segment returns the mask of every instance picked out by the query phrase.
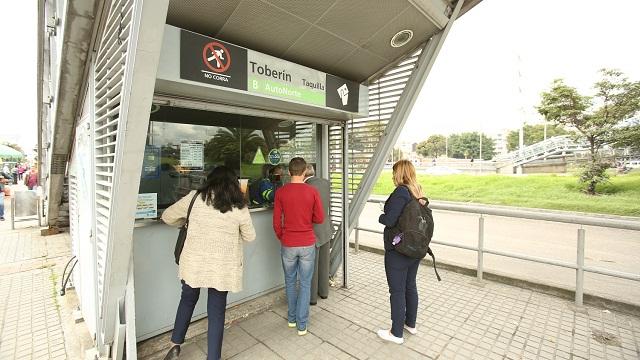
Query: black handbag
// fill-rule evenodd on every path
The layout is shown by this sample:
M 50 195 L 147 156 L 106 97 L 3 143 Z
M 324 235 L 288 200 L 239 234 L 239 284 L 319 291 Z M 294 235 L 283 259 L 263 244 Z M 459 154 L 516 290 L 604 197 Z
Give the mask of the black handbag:
M 196 192 L 196 193 L 192 199 L 189 206 L 185 223 L 182 227 L 181 225 L 179 232 L 174 251 L 174 255 L 176 264 L 179 264 L 180 257 L 182 252 L 188 231 L 189 217 L 194 203 L 200 192 Z

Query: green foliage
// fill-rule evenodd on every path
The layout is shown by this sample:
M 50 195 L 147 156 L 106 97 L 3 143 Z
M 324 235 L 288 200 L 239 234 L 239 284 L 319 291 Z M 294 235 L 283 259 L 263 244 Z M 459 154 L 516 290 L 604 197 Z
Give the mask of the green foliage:
M 11 148 L 23 154 L 24 155 L 25 153 L 23 149 L 17 144 L 12 143 L 8 142 L 3 142 L 2 144 Z
M 461 174 L 457 175 L 435 176 L 418 174 L 418 180 L 430 199 L 479 203 L 534 208 L 562 210 L 582 212 L 632 216 L 640 216 L 640 170 L 622 175 L 612 174 L 609 182 L 597 184 L 598 197 L 586 194 L 578 176 L 568 175 L 532 175 L 522 176 L 488 175 L 478 176 Z M 390 170 L 382 173 L 374 187 L 373 194 L 388 196 L 394 189 Z
M 635 151 L 640 151 L 640 120 L 622 127 L 613 135 L 613 142 L 614 146 L 619 147 L 629 147 Z
M 441 135 L 432 135 L 425 141 L 421 142 L 417 145 L 416 152 L 420 155 L 424 157 L 432 157 L 436 158 L 445 153 L 446 149 L 446 140 L 445 136 Z
M 526 146 L 531 145 L 544 140 L 544 124 L 538 124 L 536 125 L 525 125 L 523 130 L 524 132 L 524 145 Z M 513 151 L 519 149 L 519 130 L 513 130 L 508 133 L 507 138 L 507 147 L 508 151 Z M 547 126 L 547 138 L 569 134 L 569 132 L 561 126 L 551 124 Z
M 465 159 L 475 158 L 474 159 L 480 158 L 480 134 L 476 132 L 466 132 L 459 134 L 454 134 L 449 137 L 449 156 L 454 158 Z M 493 158 L 495 154 L 495 144 L 494 140 L 482 134 L 482 157 L 485 161 Z
M 586 185 L 585 192 L 591 195 L 596 194 L 596 188 L 597 184 L 601 184 L 605 183 L 610 179 L 606 171 L 610 166 L 608 163 L 601 161 L 594 161 L 596 162 L 591 162 L 586 165 L 581 173 L 579 178 L 580 182 Z
M 587 186 L 587 193 L 596 194 L 596 185 L 607 180 L 603 175 L 606 166 L 598 156 L 598 151 L 606 144 L 613 144 L 617 142 L 625 142 L 620 138 L 632 141 L 636 139 L 636 130 L 632 128 L 625 131 L 619 125 L 637 115 L 640 110 L 640 82 L 631 82 L 619 70 L 601 69 L 601 80 L 594 85 L 596 92 L 594 97 L 580 95 L 575 88 L 566 85 L 560 78 L 553 82 L 550 91 L 542 93 L 538 111 L 548 121 L 574 129 L 578 132 L 579 136 L 589 144 L 590 156 L 590 162 L 581 174 L 581 179 Z
M 265 140 L 253 129 L 227 128 L 222 128 L 204 145 L 204 154 L 208 163 L 223 163 L 240 164 L 241 156 L 240 149 L 242 146 L 242 161 L 250 163 L 253 159 L 258 148 L 262 148 L 263 153 L 267 152 Z

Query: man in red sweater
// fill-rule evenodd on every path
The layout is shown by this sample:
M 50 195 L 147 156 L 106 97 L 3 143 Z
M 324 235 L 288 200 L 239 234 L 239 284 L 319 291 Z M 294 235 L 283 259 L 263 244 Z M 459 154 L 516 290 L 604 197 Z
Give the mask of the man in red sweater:
M 298 335 L 306 335 L 309 314 L 311 281 L 314 271 L 316 238 L 313 229 L 313 224 L 321 224 L 324 220 L 324 215 L 322 203 L 318 191 L 312 186 L 304 183 L 304 174 L 307 166 L 304 158 L 296 157 L 289 162 L 289 171 L 291 178 L 291 182 L 278 189 L 275 194 L 273 216 L 273 225 L 275 233 L 282 245 L 281 252 L 288 306 L 288 324 L 290 328 L 297 327 Z M 296 289 L 296 281 L 299 277 L 300 284 L 298 293 Z

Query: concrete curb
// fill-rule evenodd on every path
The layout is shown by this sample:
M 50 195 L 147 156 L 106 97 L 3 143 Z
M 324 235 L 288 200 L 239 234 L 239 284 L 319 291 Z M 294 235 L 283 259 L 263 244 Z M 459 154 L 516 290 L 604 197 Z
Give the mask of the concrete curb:
M 492 281 L 531 290 L 565 299 L 572 301 L 575 299 L 575 290 L 537 283 L 525 280 L 514 278 L 504 274 L 483 271 L 483 280 Z M 583 299 L 584 304 L 628 314 L 633 316 L 640 317 L 640 306 L 585 293 Z M 437 268 L 458 273 L 469 276 L 476 277 L 477 275 L 476 269 L 436 261 Z M 359 245 L 360 250 L 374 253 L 384 255 L 385 250 L 364 245 Z M 431 267 L 432 263 L 431 259 L 425 258 L 421 262 Z M 349 247 L 353 248 L 355 244 L 351 243 Z

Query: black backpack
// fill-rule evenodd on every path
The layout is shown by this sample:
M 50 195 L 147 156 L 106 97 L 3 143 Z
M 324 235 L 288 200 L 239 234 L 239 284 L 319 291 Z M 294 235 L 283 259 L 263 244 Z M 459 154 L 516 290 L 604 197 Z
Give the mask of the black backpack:
M 402 235 L 402 240 L 394 246 L 396 251 L 406 256 L 417 259 L 423 259 L 428 253 L 433 261 L 434 269 L 439 282 L 441 279 L 436 268 L 435 257 L 429 246 L 434 230 L 434 223 L 431 209 L 428 207 L 429 201 L 424 197 L 420 199 L 412 199 L 405 206 L 398 220 L 395 233 Z M 425 205 L 419 204 L 421 199 L 426 201 Z

